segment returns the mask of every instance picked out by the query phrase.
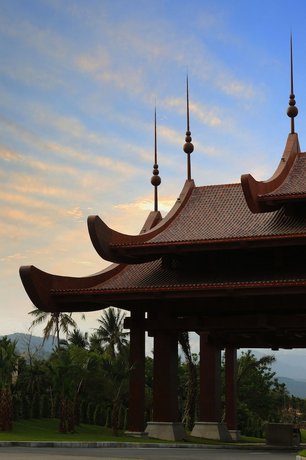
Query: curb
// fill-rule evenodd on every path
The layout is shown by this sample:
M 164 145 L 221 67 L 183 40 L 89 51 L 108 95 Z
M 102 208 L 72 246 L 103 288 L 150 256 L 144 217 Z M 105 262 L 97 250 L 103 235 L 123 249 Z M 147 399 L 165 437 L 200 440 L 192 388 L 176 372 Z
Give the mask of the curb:
M 43 448 L 143 448 L 141 449 L 150 448 L 176 448 L 199 449 L 226 449 L 245 450 L 268 451 L 286 451 L 297 452 L 300 448 L 289 446 L 277 446 L 262 444 L 248 444 L 244 445 L 240 444 L 215 444 L 199 444 L 165 443 L 144 443 L 122 442 L 73 442 L 51 441 L 0 441 L 0 447 L 20 447 Z M 303 460 L 303 457 L 298 456 L 295 460 Z

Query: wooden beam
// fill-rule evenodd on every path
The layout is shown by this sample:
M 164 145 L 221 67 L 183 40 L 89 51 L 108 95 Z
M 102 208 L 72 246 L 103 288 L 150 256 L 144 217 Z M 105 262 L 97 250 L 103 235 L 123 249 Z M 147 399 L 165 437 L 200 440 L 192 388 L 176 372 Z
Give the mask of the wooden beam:
M 224 331 L 242 331 L 246 332 L 259 331 L 263 330 L 272 332 L 277 330 L 296 331 L 306 331 L 306 314 L 290 315 L 265 315 L 261 314 L 257 315 L 242 315 L 220 316 L 209 317 L 207 316 L 173 317 L 173 318 L 166 317 L 161 320 L 155 319 L 144 319 L 137 322 L 137 326 L 147 330 L 160 330 L 193 331 L 197 332 L 205 330 Z M 124 327 L 130 329 L 134 323 L 130 317 L 126 317 L 124 321 Z

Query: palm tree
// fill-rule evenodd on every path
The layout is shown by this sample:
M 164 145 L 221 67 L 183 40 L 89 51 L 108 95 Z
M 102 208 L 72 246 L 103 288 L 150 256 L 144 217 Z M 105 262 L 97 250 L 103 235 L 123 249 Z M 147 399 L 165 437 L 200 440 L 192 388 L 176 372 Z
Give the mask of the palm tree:
M 74 432 L 75 426 L 75 410 L 76 406 L 75 401 L 75 396 L 80 384 L 80 378 L 82 381 L 82 375 L 83 371 L 75 357 L 71 354 L 70 349 L 60 348 L 58 352 L 53 354 L 49 362 L 53 383 L 54 390 L 59 399 L 59 432 L 63 433 Z
M 90 351 L 92 351 L 102 354 L 104 353 L 104 349 L 101 343 L 101 340 L 97 332 L 93 332 L 89 337 L 89 347 Z
M 128 342 L 127 337 L 129 333 L 123 331 L 123 323 L 125 314 L 118 309 L 111 307 L 104 311 L 98 321 L 100 324 L 99 328 L 96 329 L 96 335 L 100 340 L 102 344 L 106 344 L 105 351 L 113 358 L 119 353 L 127 346 Z
M 197 370 L 193 358 L 191 351 L 189 337 L 189 333 L 185 331 L 179 334 L 179 342 L 185 357 L 188 372 L 187 389 L 186 399 L 183 417 L 183 422 L 189 432 L 192 430 L 194 424 L 196 407 L 197 393 Z
M 13 376 L 14 372 L 17 370 L 18 358 L 16 350 L 16 341 L 11 341 L 5 336 L 0 339 L 0 427 L 1 431 L 7 431 L 12 429 L 12 424 L 13 408 L 11 388 Z
M 112 408 L 111 415 L 111 419 L 112 433 L 114 436 L 118 436 L 120 406 L 122 401 L 127 394 L 128 386 L 129 375 L 131 370 L 129 363 L 128 355 L 128 351 L 127 347 L 122 349 L 122 352 L 117 354 L 113 357 L 109 356 L 108 358 L 104 359 L 103 364 L 104 369 L 111 383 Z
M 68 343 L 85 349 L 87 348 L 89 344 L 88 337 L 88 333 L 86 332 L 83 334 L 80 330 L 75 328 L 72 332 L 68 334 Z
M 75 321 L 72 317 L 72 313 L 67 314 L 62 312 L 45 312 L 36 308 L 28 313 L 35 317 L 31 324 L 29 329 L 46 322 L 46 325 L 43 330 L 44 338 L 43 342 L 53 335 L 53 344 L 55 336 L 57 339 L 57 347 L 60 348 L 60 339 L 59 335 L 61 329 L 66 336 L 67 336 L 69 332 L 69 328 L 73 328 L 76 329 L 77 325 Z

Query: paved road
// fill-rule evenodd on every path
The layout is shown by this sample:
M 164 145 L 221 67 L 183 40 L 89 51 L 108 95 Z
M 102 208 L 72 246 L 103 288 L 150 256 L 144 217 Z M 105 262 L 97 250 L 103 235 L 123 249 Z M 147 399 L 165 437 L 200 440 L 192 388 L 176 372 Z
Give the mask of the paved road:
M 264 452 L 255 450 L 251 451 L 227 449 L 167 448 L 40 448 L 18 447 L 0 447 L 0 460 L 7 460 L 90 460 L 99 458 L 113 460 L 178 460 L 182 459 L 189 460 L 275 460 L 295 460 L 297 454 L 290 452 L 272 451 Z

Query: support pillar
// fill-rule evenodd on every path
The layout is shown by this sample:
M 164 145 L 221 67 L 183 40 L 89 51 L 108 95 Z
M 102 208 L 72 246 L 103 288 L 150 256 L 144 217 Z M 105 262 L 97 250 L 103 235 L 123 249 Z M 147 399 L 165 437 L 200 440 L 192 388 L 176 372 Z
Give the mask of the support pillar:
M 138 436 L 144 435 L 144 424 L 145 402 L 145 331 L 142 325 L 144 318 L 144 312 L 136 312 L 132 311 L 131 314 L 130 341 L 130 357 L 129 362 L 130 366 L 129 393 L 128 429 L 127 434 Z
M 240 434 L 238 430 L 237 415 L 237 350 L 233 348 L 226 348 L 225 353 L 225 420 L 230 434 L 233 441 L 238 441 L 240 437 Z
M 228 441 L 231 439 L 225 424 L 221 422 L 221 350 L 214 345 L 209 343 L 207 333 L 200 333 L 200 414 L 200 420 L 196 422 L 191 434 L 193 436 L 219 440 Z
M 146 431 L 150 437 L 169 440 L 180 440 L 185 438 L 185 432 L 182 424 L 179 420 L 178 399 L 178 342 L 177 333 L 159 331 L 154 334 L 154 356 L 153 379 L 153 420 L 147 423 Z

